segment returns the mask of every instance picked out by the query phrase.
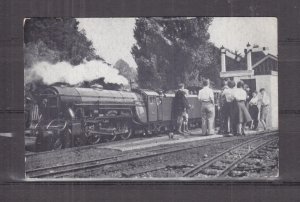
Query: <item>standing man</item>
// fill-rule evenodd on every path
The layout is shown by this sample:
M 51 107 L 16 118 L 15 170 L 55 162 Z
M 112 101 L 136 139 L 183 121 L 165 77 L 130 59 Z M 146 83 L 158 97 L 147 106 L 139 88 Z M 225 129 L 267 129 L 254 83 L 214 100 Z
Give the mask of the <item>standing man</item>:
M 224 80 L 223 82 L 224 86 L 223 86 L 219 100 L 220 119 L 220 128 L 218 132 L 219 134 L 223 134 L 227 132 L 228 130 L 228 119 L 226 119 L 226 112 L 227 110 L 225 105 L 226 99 L 224 92 L 229 88 L 228 85 L 227 80 Z
M 232 105 L 233 105 L 234 98 L 233 93 L 233 89 L 235 86 L 235 85 L 234 81 L 231 81 L 231 80 L 227 82 L 228 87 L 223 90 L 222 95 L 225 99 L 224 100 L 223 106 L 224 120 L 225 121 L 224 124 L 225 125 L 224 129 L 225 136 L 231 136 L 230 133 L 234 134 L 235 128 L 233 128 L 234 123 L 234 119 L 232 117 L 235 115 L 231 116 L 231 114 L 235 113 L 233 111 L 234 109 Z
M 214 133 L 214 124 L 215 112 L 214 99 L 214 95 L 212 90 L 209 86 L 209 80 L 204 80 L 203 83 L 204 88 L 199 91 L 198 98 L 201 102 L 201 106 L 202 126 L 202 134 L 205 135 L 213 135 Z
M 179 88 L 177 91 L 175 95 L 173 109 L 174 114 L 176 118 L 176 132 L 179 134 L 184 134 L 182 130 L 182 127 L 185 116 L 188 108 L 189 108 L 189 104 L 185 96 L 184 84 L 182 83 L 179 84 Z
M 264 88 L 261 88 L 260 91 L 261 96 L 260 100 L 261 106 L 260 116 L 260 120 L 264 128 L 264 130 L 267 130 L 267 120 L 269 112 L 270 103 L 270 99 L 266 92 Z

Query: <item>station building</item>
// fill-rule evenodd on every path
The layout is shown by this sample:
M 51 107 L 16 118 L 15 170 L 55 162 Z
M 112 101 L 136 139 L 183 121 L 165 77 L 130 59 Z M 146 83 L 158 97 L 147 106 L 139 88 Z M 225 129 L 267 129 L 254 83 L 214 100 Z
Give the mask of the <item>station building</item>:
M 236 82 L 241 80 L 250 87 L 251 91 L 257 90 L 259 92 L 260 88 L 265 88 L 267 93 L 270 97 L 271 104 L 270 105 L 269 119 L 267 125 L 272 128 L 278 128 L 278 60 L 276 56 L 269 54 L 264 53 L 268 49 L 264 47 L 255 46 L 251 46 L 248 42 L 244 51 L 246 55 L 243 57 L 229 50 L 222 46 L 221 49 L 221 68 L 220 77 L 224 79 L 230 79 Z

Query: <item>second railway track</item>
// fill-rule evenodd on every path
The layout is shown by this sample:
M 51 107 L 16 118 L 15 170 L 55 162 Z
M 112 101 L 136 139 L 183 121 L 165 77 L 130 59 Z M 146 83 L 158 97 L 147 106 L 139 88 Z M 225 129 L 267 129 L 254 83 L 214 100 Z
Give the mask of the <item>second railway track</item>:
M 219 143 L 224 143 L 229 142 L 234 140 L 226 140 L 221 141 L 215 141 L 207 142 L 202 144 L 189 146 L 183 145 L 174 145 L 166 147 L 160 148 L 155 148 L 147 149 L 143 151 L 135 152 L 124 153 L 110 156 L 97 159 L 88 160 L 86 161 L 74 162 L 67 164 L 58 165 L 27 170 L 26 173 L 27 177 L 34 178 L 55 178 L 68 177 L 71 173 L 71 175 L 77 172 L 83 172 L 87 170 L 96 169 L 107 165 L 111 165 L 116 164 L 148 158 L 161 155 L 178 152 L 195 148 L 203 147 Z M 246 137 L 250 139 L 246 142 L 266 137 L 274 134 L 277 132 L 270 132 L 261 135 L 252 137 Z
M 237 145 L 221 153 L 202 163 L 183 174 L 183 177 L 200 177 L 205 178 L 220 177 L 225 177 L 238 165 L 244 160 L 252 154 L 258 150 L 280 139 L 276 136 L 271 135 L 263 137 L 251 139 L 247 141 Z

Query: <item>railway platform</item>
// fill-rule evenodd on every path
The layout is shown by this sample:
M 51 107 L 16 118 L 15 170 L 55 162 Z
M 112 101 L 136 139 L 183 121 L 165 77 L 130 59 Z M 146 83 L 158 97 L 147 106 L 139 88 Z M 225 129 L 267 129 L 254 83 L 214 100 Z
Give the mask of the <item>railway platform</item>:
M 116 150 L 123 151 L 127 151 L 143 149 L 160 146 L 187 143 L 198 141 L 220 138 L 221 138 L 225 136 L 224 134 L 216 134 L 208 136 L 206 136 L 202 135 L 202 130 L 200 129 L 194 129 L 196 130 L 191 130 L 189 134 L 180 135 L 176 134 L 171 138 L 166 134 L 154 137 L 142 139 L 133 139 L 129 141 L 123 141 L 103 146 L 103 148 Z M 247 130 L 249 131 L 245 131 L 246 135 L 252 135 L 259 134 L 263 131 L 259 131 Z

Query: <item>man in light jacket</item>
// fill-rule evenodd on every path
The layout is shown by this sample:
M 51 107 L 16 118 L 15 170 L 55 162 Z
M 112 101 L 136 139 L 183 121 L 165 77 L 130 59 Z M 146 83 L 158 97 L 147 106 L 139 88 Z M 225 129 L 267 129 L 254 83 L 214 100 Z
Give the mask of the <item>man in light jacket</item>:
M 205 135 L 213 135 L 214 133 L 214 123 L 215 115 L 214 96 L 213 91 L 209 86 L 209 80 L 204 80 L 203 83 L 204 88 L 200 90 L 198 95 L 198 99 L 199 99 L 201 103 L 201 107 L 202 125 L 202 134 Z

